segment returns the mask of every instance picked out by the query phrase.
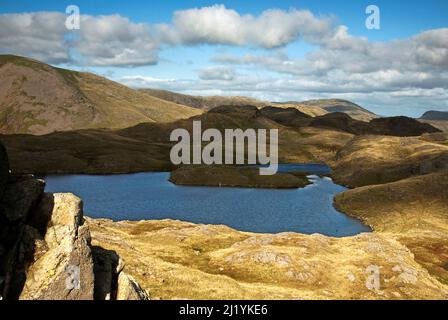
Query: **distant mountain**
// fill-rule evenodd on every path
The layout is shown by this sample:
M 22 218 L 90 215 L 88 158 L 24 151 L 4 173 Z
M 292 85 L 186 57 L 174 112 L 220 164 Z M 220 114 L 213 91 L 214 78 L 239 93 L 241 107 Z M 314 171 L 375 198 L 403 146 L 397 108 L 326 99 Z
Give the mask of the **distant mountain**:
M 377 135 L 400 136 L 419 136 L 425 133 L 433 133 L 440 132 L 440 130 L 429 124 L 421 122 L 415 119 L 401 116 L 401 117 L 378 118 L 373 119 L 369 122 L 361 121 L 352 118 L 348 115 L 340 112 L 336 112 L 313 118 L 308 126 L 330 128 L 335 129 L 358 135 L 366 134 Z
M 283 163 L 318 163 L 331 161 L 344 146 L 354 138 L 354 134 L 365 135 L 418 135 L 438 130 L 414 119 L 402 119 L 388 118 L 373 120 L 369 123 L 351 119 L 347 114 L 335 113 L 317 117 L 311 117 L 294 109 L 270 107 L 260 108 L 253 106 L 220 106 L 192 118 L 168 123 L 144 123 L 120 130 L 104 129 L 77 130 L 69 132 L 60 132 L 42 136 L 28 135 L 0 135 L 0 140 L 5 144 L 10 156 L 12 168 L 15 172 L 44 174 L 51 173 L 80 173 L 99 174 L 122 173 L 145 171 L 167 171 L 174 168 L 170 160 L 170 150 L 173 144 L 170 140 L 172 130 L 183 127 L 191 133 L 193 120 L 201 120 L 203 130 L 214 128 L 224 133 L 226 129 L 242 128 L 273 129 L 279 129 L 279 161 Z
M 18 133 L 44 134 L 56 131 L 64 131 L 88 128 L 124 128 L 144 122 L 167 122 L 190 117 L 202 113 L 199 110 L 157 98 L 93 74 L 73 71 L 57 68 L 31 59 L 10 55 L 0 55 L 0 133 L 9 134 Z
M 425 120 L 448 120 L 448 111 L 444 112 L 445 111 L 428 111 L 424 113 L 420 119 Z
M 352 102 L 346 100 L 338 99 L 320 99 L 316 100 L 310 100 L 296 103 L 297 104 L 310 107 L 317 107 L 322 109 L 329 113 L 339 112 L 347 114 L 352 118 L 358 120 L 365 121 L 369 121 L 378 117 L 379 116 L 358 105 Z
M 445 132 L 448 132 L 448 112 L 436 111 L 427 111 L 429 112 L 425 112 L 419 120 L 424 123 L 426 123 L 431 125 Z
M 364 121 L 369 121 L 379 116 L 367 110 L 356 104 L 346 100 L 334 99 L 323 99 L 298 102 L 293 101 L 289 102 L 270 102 L 247 97 L 235 96 L 194 96 L 177 93 L 165 90 L 151 89 L 139 89 L 152 96 L 172 102 L 196 108 L 208 110 L 222 105 L 231 106 L 240 106 L 251 105 L 260 108 L 270 106 L 285 108 L 294 108 L 301 112 L 311 116 L 320 116 L 329 113 L 340 112 L 348 114 L 354 119 Z
M 154 97 L 168 101 L 196 108 L 203 109 L 211 109 L 220 106 L 224 105 L 231 106 L 239 106 L 250 105 L 259 107 L 263 107 L 269 105 L 269 102 L 259 100 L 247 97 L 233 96 L 194 96 L 177 93 L 165 90 L 151 89 L 140 89 L 140 91 L 144 92 Z

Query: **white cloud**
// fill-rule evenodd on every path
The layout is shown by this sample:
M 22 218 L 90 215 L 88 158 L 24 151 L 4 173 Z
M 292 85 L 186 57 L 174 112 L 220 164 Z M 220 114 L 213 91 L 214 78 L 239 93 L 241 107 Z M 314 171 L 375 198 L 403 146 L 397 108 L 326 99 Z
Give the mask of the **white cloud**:
M 148 65 L 157 63 L 158 59 L 158 42 L 151 33 L 148 25 L 141 23 L 133 23 L 128 19 L 118 15 L 112 15 L 108 16 L 82 16 L 81 21 L 81 28 L 79 31 L 79 37 L 74 41 L 74 45 L 77 51 L 85 60 L 87 64 L 101 66 L 107 65 L 122 66 Z
M 9 14 L 0 14 L 0 52 L 3 53 L 15 54 L 28 56 L 51 63 L 64 63 L 70 61 L 69 52 L 66 42 L 64 38 L 66 33 L 65 22 L 65 14 L 54 12 L 39 12 L 37 13 Z
M 235 72 L 232 68 L 220 66 L 215 66 L 217 67 L 211 67 L 200 70 L 199 74 L 199 78 L 203 80 L 222 80 L 229 81 L 234 80 L 235 76 Z
M 163 24 L 158 26 L 159 32 L 163 41 L 174 44 L 194 45 L 199 44 L 220 44 L 242 46 L 252 46 L 266 48 L 272 48 L 284 46 L 301 38 L 311 42 L 316 42 L 323 37 L 331 37 L 334 31 L 332 18 L 317 18 L 310 11 L 291 9 L 287 11 L 275 9 L 263 11 L 260 16 L 246 15 L 240 15 L 237 11 L 227 8 L 223 5 L 215 5 L 208 7 L 176 11 L 171 25 Z
M 241 14 L 222 5 L 176 11 L 171 23 L 152 26 L 144 23 L 135 23 L 120 15 L 98 16 L 83 15 L 81 19 L 81 30 L 74 32 L 65 29 L 65 14 L 54 12 L 42 12 L 0 15 L 0 52 L 28 56 L 53 64 L 66 63 L 81 66 L 136 66 L 157 64 L 159 51 L 168 46 L 183 46 L 213 44 L 260 48 L 266 49 L 263 55 L 248 54 L 240 56 L 222 55 L 214 57 L 209 66 L 198 71 L 198 79 L 160 79 L 141 75 L 124 77 L 119 80 L 131 86 L 146 87 L 156 87 L 188 93 L 246 95 L 271 100 L 301 100 L 309 98 L 329 97 L 350 98 L 366 105 L 380 106 L 404 104 L 416 110 L 433 106 L 448 109 L 448 28 L 424 31 L 407 39 L 371 42 L 366 38 L 351 35 L 347 26 L 337 25 L 333 17 L 319 17 L 306 10 L 267 10 L 258 15 Z M 300 59 L 289 58 L 287 45 L 298 40 L 302 40 L 318 47 Z
M 16 54 L 31 57 L 49 63 L 68 63 L 93 66 L 129 66 L 155 64 L 158 59 L 158 42 L 150 32 L 149 26 L 145 24 L 136 24 L 119 15 L 101 16 L 81 16 L 81 27 L 79 31 L 71 31 L 66 29 L 65 24 L 66 14 L 53 12 L 37 12 L 21 14 L 0 14 L 0 53 Z
M 139 75 L 133 75 L 131 76 L 124 76 L 119 79 L 119 81 L 127 85 L 134 87 L 140 87 L 140 88 L 156 86 L 161 86 L 166 85 L 170 83 L 175 83 L 178 81 L 174 79 L 169 79 L 157 78 Z

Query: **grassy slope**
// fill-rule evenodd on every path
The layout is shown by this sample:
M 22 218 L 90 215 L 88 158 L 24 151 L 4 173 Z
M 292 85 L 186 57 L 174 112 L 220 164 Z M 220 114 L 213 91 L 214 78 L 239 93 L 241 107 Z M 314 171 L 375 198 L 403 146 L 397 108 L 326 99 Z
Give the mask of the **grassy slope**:
M 305 235 L 292 233 L 270 234 L 256 234 L 237 231 L 224 226 L 199 225 L 171 220 L 131 222 L 87 219 L 92 232 L 93 244 L 118 252 L 125 261 L 125 271 L 133 276 L 154 298 L 167 299 L 411 299 L 448 299 L 448 290 L 415 261 L 410 251 L 397 241 L 389 237 L 374 233 L 344 238 L 331 238 L 320 235 Z M 367 268 L 373 264 L 381 269 L 381 290 L 369 290 L 365 285 L 369 275 Z
M 1 101 L 0 110 L 0 133 L 24 133 L 43 134 L 55 131 L 63 131 L 87 128 L 124 128 L 143 122 L 168 122 L 200 114 L 200 110 L 159 99 L 90 73 L 78 72 L 57 68 L 26 58 L 8 55 L 0 55 L 0 97 Z
M 238 111 L 237 115 L 214 112 L 207 113 L 189 120 L 181 120 L 171 123 L 147 123 L 120 130 L 81 130 L 70 132 L 55 133 L 43 136 L 19 135 L 0 136 L 8 150 L 11 160 L 12 168 L 15 172 L 38 173 L 119 173 L 154 170 L 168 170 L 172 168 L 169 158 L 169 152 L 173 144 L 168 140 L 172 130 L 178 128 L 185 128 L 192 131 L 192 120 L 201 120 L 203 129 L 210 128 L 226 129 L 237 128 L 276 128 L 280 129 L 279 138 L 279 153 L 281 162 L 325 162 L 332 158 L 353 136 L 342 132 L 313 128 L 291 128 L 283 126 L 263 116 L 254 116 L 253 111 L 246 113 Z
M 386 184 L 357 188 L 343 193 L 337 196 L 335 202 L 338 209 L 354 217 L 361 219 L 376 231 L 389 235 L 407 246 L 413 253 L 417 262 L 424 266 L 443 283 L 448 284 L 448 171 L 414 177 Z
M 368 185 L 386 183 L 396 181 L 410 177 L 439 171 L 448 168 L 448 147 L 442 144 L 425 141 L 421 138 L 411 137 L 362 136 L 357 136 L 345 146 L 338 153 L 335 160 L 332 164 L 335 171 L 333 175 L 337 182 L 352 187 L 358 187 Z

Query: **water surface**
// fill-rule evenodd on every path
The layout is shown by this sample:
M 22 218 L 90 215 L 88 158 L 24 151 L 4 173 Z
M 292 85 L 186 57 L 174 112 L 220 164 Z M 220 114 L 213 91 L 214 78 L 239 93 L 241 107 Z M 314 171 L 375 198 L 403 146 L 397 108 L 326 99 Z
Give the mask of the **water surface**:
M 331 236 L 348 236 L 371 230 L 358 221 L 335 210 L 332 204 L 335 195 L 347 189 L 334 183 L 328 178 L 311 175 L 310 180 L 314 183 L 302 189 L 256 189 L 177 186 L 168 181 L 169 173 L 138 173 L 121 175 L 51 175 L 46 177 L 46 192 L 72 192 L 83 199 L 85 215 L 96 218 L 107 218 L 115 220 L 136 220 L 173 219 L 206 224 L 223 224 L 239 230 L 266 233 L 273 233 L 290 231 L 310 234 L 319 233 Z M 279 171 L 299 171 L 312 172 L 319 175 L 328 173 L 328 167 L 320 165 L 281 165 Z

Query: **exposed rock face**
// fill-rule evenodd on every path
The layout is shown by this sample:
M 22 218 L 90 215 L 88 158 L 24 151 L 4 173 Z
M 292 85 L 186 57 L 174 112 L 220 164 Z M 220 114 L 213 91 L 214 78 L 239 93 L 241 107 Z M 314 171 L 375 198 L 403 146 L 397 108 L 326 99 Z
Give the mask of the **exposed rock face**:
M 72 194 L 54 194 L 44 193 L 44 181 L 35 179 L 32 175 L 19 176 L 15 175 L 8 175 L 8 165 L 6 153 L 0 147 L 0 174 L 6 181 L 2 180 L 2 196 L 0 200 L 0 299 L 81 300 L 89 300 L 107 297 L 95 293 L 103 291 L 109 291 L 108 298 L 135 299 L 147 299 L 148 296 L 133 279 L 122 272 L 123 263 L 116 253 L 114 253 L 116 261 L 109 277 L 102 276 L 100 271 L 95 282 L 95 271 L 101 270 L 101 267 L 95 267 L 92 252 L 90 232 L 88 227 L 84 222 L 82 201 Z
M 93 299 L 94 278 L 93 273 L 93 264 L 90 247 L 90 233 L 87 227 L 83 225 L 82 204 L 80 199 L 71 194 L 46 194 L 31 218 L 31 220 L 38 231 L 45 231 L 41 235 L 43 239 L 34 239 L 34 241 L 44 241 L 46 249 L 42 252 L 34 252 L 33 262 L 27 271 L 27 277 L 20 299 L 88 300 Z M 48 218 L 47 227 L 42 229 L 42 223 L 44 218 Z
M 132 276 L 128 275 L 123 272 L 121 272 L 118 277 L 118 286 L 116 300 L 149 300 L 149 296 L 147 292 L 136 282 Z
M 17 296 L 20 287 L 24 277 L 23 268 L 16 265 L 20 264 L 22 267 L 26 258 L 21 242 L 26 226 L 26 222 L 28 215 L 36 206 L 39 201 L 44 189 L 44 182 L 40 180 L 36 180 L 33 176 L 28 175 L 24 176 L 17 176 L 11 175 L 7 181 L 2 199 L 0 201 L 0 245 L 3 249 L 3 259 L 0 260 L 0 276 L 4 276 L 4 282 L 2 292 L 2 297 Z

